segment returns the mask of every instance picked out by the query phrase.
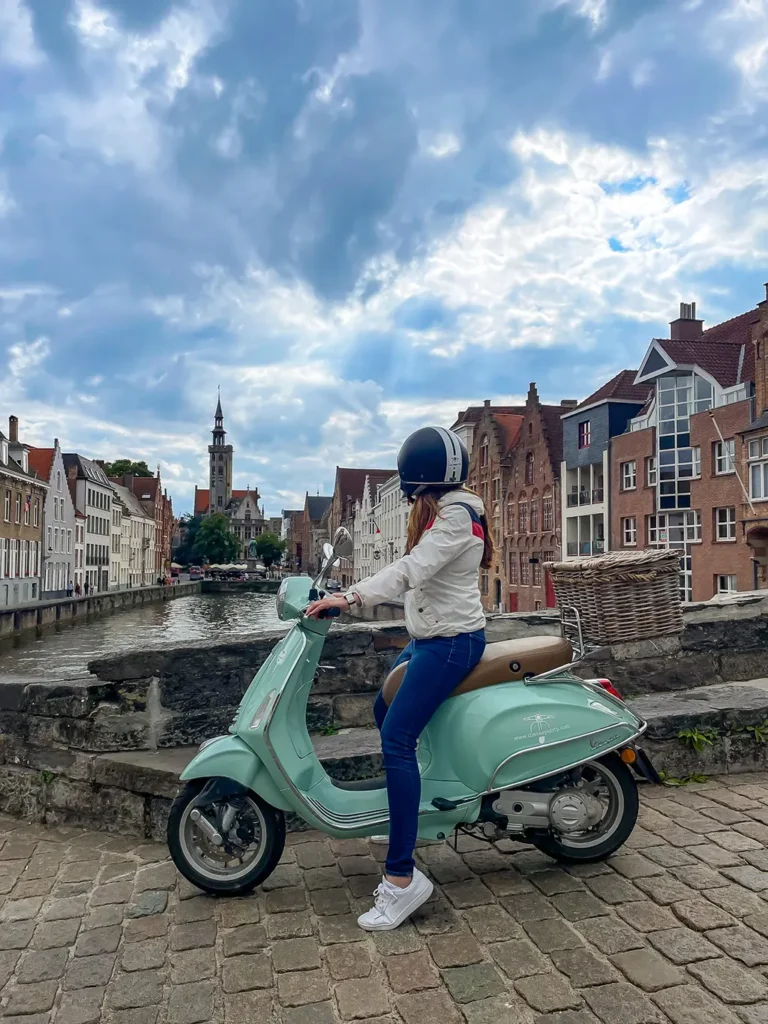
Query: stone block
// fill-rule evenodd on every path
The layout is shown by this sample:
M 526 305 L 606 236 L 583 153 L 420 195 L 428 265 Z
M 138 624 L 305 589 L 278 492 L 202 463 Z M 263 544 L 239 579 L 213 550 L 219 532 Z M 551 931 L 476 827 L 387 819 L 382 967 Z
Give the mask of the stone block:
M 430 962 L 428 955 L 423 951 L 389 957 L 384 960 L 384 965 L 392 990 L 398 994 L 438 987 L 439 979 Z
M 326 1001 L 330 996 L 326 979 L 322 971 L 318 970 L 297 972 L 279 974 L 278 979 L 278 999 L 285 1008 Z M 341 986 L 360 986 L 366 991 L 372 991 L 371 981 L 367 980 L 361 985 L 357 982 L 342 982 Z
M 715 960 L 709 960 L 704 963 L 689 964 L 688 970 L 711 992 L 724 1002 L 737 1004 L 752 1003 L 768 998 L 768 986 L 763 978 L 752 972 L 748 971 L 734 961 L 727 958 L 722 958 Z
M 214 984 L 209 981 L 201 981 L 184 985 L 174 986 L 171 991 L 168 1008 L 168 1024 L 201 1024 L 212 1020 L 214 1007 Z
M 645 991 L 652 992 L 682 984 L 685 980 L 685 974 L 678 968 L 673 966 L 656 952 L 646 948 L 618 954 L 612 957 L 612 963 L 627 977 L 628 981 Z
M 454 1001 L 462 1004 L 499 995 L 505 988 L 503 981 L 492 965 L 487 963 L 482 963 L 463 967 L 444 969 L 442 973 L 443 979 Z
M 686 928 L 668 930 L 649 933 L 648 938 L 653 946 L 674 963 L 680 965 L 693 963 L 700 960 L 712 959 L 720 955 L 719 950 L 700 934 Z
M 69 964 L 63 984 L 65 990 L 76 990 L 107 985 L 111 977 L 116 959 L 114 954 L 83 957 L 77 957 Z
M 645 995 L 627 983 L 617 983 L 584 990 L 585 999 L 596 1016 L 605 1024 L 661 1024 L 662 1017 Z
M 653 999 L 674 1024 L 742 1024 L 741 1020 L 732 1012 L 721 1004 L 714 1001 L 710 995 L 694 985 L 683 985 L 669 989 L 654 994 Z
M 389 1009 L 389 999 L 383 986 L 378 979 L 351 979 L 337 984 L 335 992 L 341 1017 L 345 1020 L 364 1019 L 378 1016 L 387 1013 Z
M 371 972 L 372 966 L 370 956 L 365 946 L 359 943 L 349 943 L 330 946 L 325 952 L 325 957 L 331 977 L 338 981 L 368 977 Z
M 605 961 L 601 960 L 585 949 L 574 949 L 553 951 L 551 955 L 552 960 L 557 969 L 568 976 L 573 986 L 580 988 L 606 984 L 617 980 L 616 972 Z
M 374 724 L 373 710 L 374 694 L 368 695 L 350 694 L 333 697 L 333 720 L 336 725 L 343 728 L 368 726 Z
M 212 947 L 183 951 L 171 954 L 171 979 L 174 984 L 185 984 L 195 981 L 204 980 L 214 977 L 216 970 L 216 962 L 215 951 Z
M 56 1016 L 57 1024 L 96 1024 L 102 1020 L 102 1005 L 104 998 L 105 988 L 92 987 L 74 991 L 67 991 L 62 994 L 61 1001 Z
M 272 945 L 272 960 L 275 971 L 280 973 L 294 971 L 303 971 L 315 969 L 320 967 L 319 947 L 316 938 L 297 938 L 278 941 Z
M 428 991 L 403 995 L 397 998 L 396 1003 L 400 1015 L 406 1024 L 461 1024 L 462 1018 L 454 1002 L 443 992 Z
M 515 987 L 518 992 L 533 1009 L 542 1013 L 550 1013 L 560 1010 L 574 1009 L 581 1006 L 581 998 L 572 988 L 568 981 L 555 975 L 546 978 L 546 984 L 542 984 L 542 979 L 538 977 L 523 978 L 515 982 Z
M 108 1003 L 113 1010 L 138 1008 L 148 1006 L 157 1006 L 161 1003 L 163 996 L 163 975 L 155 970 L 145 972 L 137 972 L 117 977 L 111 984 L 108 995 Z
M 259 954 L 242 956 L 229 959 L 224 962 L 222 974 L 224 992 L 229 993 L 259 989 L 268 989 L 272 984 L 272 971 L 269 958 L 265 952 Z

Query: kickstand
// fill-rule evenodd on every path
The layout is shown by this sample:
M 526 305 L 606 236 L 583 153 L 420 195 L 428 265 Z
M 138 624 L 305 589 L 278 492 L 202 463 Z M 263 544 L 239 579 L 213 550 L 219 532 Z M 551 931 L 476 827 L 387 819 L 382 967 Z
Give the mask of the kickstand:
M 453 846 L 454 852 L 458 853 L 458 842 L 459 830 L 456 826 L 453 833 Z

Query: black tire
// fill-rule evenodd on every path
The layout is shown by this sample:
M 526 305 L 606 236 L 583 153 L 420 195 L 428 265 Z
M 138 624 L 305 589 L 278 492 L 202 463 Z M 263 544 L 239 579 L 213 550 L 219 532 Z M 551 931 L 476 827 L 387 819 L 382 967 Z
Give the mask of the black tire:
M 623 805 L 620 818 L 604 841 L 590 846 L 581 846 L 556 837 L 553 833 L 532 838 L 533 845 L 554 859 L 563 863 L 589 863 L 599 861 L 616 852 L 626 841 L 633 830 L 637 820 L 639 805 L 639 801 L 636 781 L 632 773 L 617 754 L 611 753 L 595 762 L 613 775 L 621 795 Z
M 181 874 L 197 888 L 214 895 L 244 895 L 249 893 L 272 873 L 280 860 L 285 846 L 285 820 L 282 811 L 275 809 L 253 793 L 248 793 L 248 798 L 258 809 L 263 820 L 264 849 L 257 862 L 249 872 L 239 874 L 237 878 L 228 881 L 226 877 L 217 878 L 207 875 L 196 867 L 187 854 L 182 833 L 185 823 L 185 814 L 190 804 L 197 796 L 208 780 L 191 781 L 173 802 L 169 815 L 167 830 L 167 841 L 172 860 Z

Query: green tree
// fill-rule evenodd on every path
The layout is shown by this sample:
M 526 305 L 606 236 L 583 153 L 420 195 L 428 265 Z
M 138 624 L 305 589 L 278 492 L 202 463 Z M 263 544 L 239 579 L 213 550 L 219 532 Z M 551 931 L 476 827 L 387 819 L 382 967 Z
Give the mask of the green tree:
M 203 520 L 197 532 L 193 547 L 193 557 L 201 562 L 222 564 L 234 561 L 239 554 L 240 546 L 235 537 L 230 533 L 228 519 L 222 514 L 214 514 Z
M 183 566 L 192 563 L 195 558 L 194 547 L 198 532 L 203 521 L 202 516 L 193 516 L 190 512 L 180 516 L 179 525 L 182 539 L 180 544 L 173 554 L 173 560 Z
M 265 567 L 270 567 L 272 564 L 279 563 L 286 548 L 286 543 L 278 538 L 274 533 L 262 533 L 257 537 L 253 543 L 257 557 L 261 559 Z
M 118 459 L 111 463 L 104 463 L 104 469 L 108 477 L 115 478 L 128 474 L 139 477 L 152 477 L 153 474 L 147 465 L 145 461 L 133 461 L 129 459 L 124 458 Z

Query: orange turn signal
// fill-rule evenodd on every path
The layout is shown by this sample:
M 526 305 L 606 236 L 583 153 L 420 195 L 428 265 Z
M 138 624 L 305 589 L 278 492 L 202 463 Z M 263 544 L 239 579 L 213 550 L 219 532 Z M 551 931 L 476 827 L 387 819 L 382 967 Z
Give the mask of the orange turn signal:
M 636 753 L 633 749 L 629 748 L 624 748 L 621 752 L 620 756 L 622 761 L 626 764 L 633 764 L 636 760 Z

